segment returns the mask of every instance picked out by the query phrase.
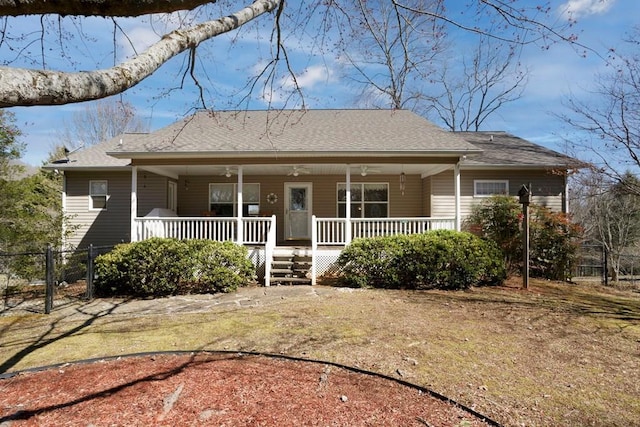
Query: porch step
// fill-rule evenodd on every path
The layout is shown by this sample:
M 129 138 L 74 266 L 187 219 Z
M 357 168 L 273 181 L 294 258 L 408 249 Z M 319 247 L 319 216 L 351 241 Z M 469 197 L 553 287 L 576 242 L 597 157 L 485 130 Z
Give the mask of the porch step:
M 270 283 L 275 285 L 284 284 L 310 284 L 312 281 L 309 275 L 311 268 L 311 252 L 310 248 L 298 247 L 275 247 L 274 254 L 271 263 L 271 268 Z

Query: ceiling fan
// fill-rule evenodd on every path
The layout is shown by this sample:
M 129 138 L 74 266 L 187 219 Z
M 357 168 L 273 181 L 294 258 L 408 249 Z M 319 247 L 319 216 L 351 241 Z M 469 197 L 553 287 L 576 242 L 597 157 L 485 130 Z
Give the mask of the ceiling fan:
M 360 168 L 360 175 L 364 177 L 368 175 L 366 174 L 373 173 L 380 173 L 380 170 L 366 165 L 361 165 Z
M 302 166 L 293 166 L 291 170 L 287 175 L 288 176 L 292 176 L 296 177 L 300 175 L 301 174 L 308 174 L 311 172 L 310 171 Z
M 219 175 L 224 176 L 228 178 L 237 173 L 238 172 L 232 169 L 232 168 L 227 166 L 224 172 Z

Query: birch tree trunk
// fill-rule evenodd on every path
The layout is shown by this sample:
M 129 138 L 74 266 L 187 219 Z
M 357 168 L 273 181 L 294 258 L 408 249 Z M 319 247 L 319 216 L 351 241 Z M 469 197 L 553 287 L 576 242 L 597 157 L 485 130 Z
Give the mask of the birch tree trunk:
M 60 0 L 56 1 L 38 0 L 0 0 L 0 16 L 14 16 L 50 14 L 85 16 L 113 16 L 128 17 L 139 16 L 152 13 L 168 13 L 180 10 L 189 10 L 201 5 L 216 2 L 216 0 L 132 0 L 124 1 L 102 0 Z
M 136 85 L 149 76 L 170 59 L 186 50 L 197 47 L 201 42 L 238 28 L 256 18 L 275 9 L 279 5 L 281 0 L 255 0 L 252 4 L 229 16 L 202 23 L 185 30 L 176 30 L 166 35 L 142 54 L 111 68 L 85 72 L 68 72 L 0 67 L 0 107 L 43 105 L 60 105 L 104 98 L 124 91 Z M 2 4 L 11 3 L 4 0 L 0 0 Z

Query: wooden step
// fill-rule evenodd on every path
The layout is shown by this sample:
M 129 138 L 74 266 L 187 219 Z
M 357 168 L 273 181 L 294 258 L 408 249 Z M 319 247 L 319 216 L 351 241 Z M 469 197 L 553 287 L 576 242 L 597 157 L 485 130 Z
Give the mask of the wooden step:
M 281 282 L 282 283 L 286 282 L 289 283 L 303 283 L 307 284 L 311 283 L 311 279 L 307 278 L 295 277 L 271 277 L 269 281 L 273 284 Z
M 312 280 L 308 277 L 312 264 L 312 260 L 310 248 L 302 247 L 276 247 L 273 252 L 271 264 L 271 272 L 269 280 L 271 284 L 311 284 Z
M 271 271 L 272 274 L 294 274 L 295 271 L 292 269 L 274 268 L 272 268 Z

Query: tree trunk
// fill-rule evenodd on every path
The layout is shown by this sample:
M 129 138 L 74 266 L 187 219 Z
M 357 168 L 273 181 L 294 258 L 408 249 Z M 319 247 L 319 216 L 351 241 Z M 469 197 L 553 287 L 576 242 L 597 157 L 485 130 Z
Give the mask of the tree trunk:
M 18 69 L 7 67 L 0 67 L 0 107 L 43 105 L 60 105 L 104 98 L 124 91 L 134 86 L 150 75 L 171 58 L 188 49 L 194 48 L 204 41 L 237 28 L 265 13 L 274 10 L 282 0 L 255 0 L 253 4 L 232 15 L 197 25 L 186 30 L 177 30 L 167 35 L 143 53 L 121 64 L 108 69 L 85 72 L 66 72 L 42 70 Z
M 0 16 L 14 16 L 51 14 L 85 16 L 112 16 L 131 17 L 154 13 L 168 13 L 180 10 L 189 10 L 201 5 L 216 2 L 216 0 L 129 0 L 125 2 L 109 0 L 60 0 L 56 1 L 36 0 L 0 0 Z

